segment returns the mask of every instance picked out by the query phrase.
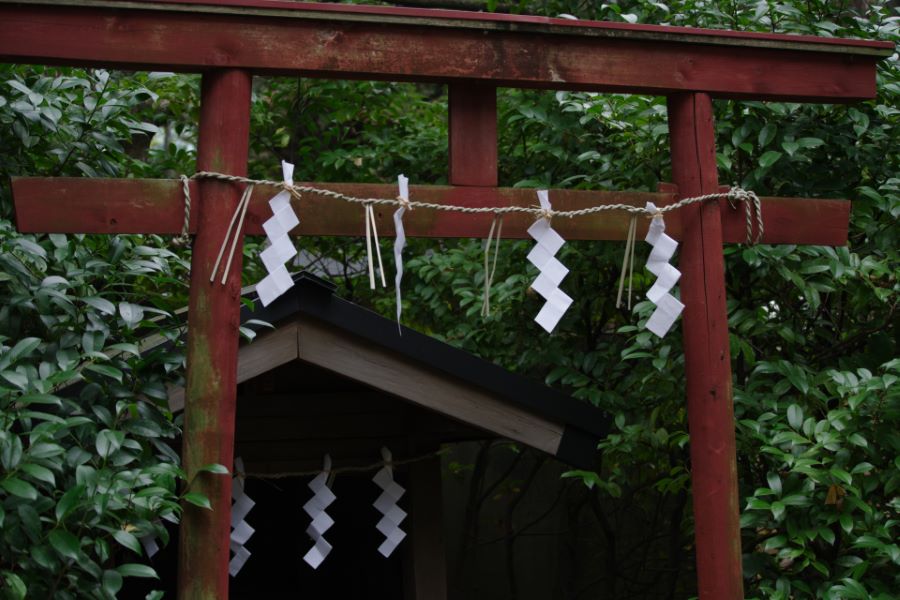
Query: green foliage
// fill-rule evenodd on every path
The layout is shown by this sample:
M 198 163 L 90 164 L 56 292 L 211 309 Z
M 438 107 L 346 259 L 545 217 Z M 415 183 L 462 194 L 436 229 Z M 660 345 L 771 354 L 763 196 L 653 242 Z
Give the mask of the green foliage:
M 19 235 L 8 218 L 0 220 L 0 548 L 0 578 L 3 597 L 115 598 L 125 576 L 156 576 L 151 568 L 132 562 L 144 560 L 139 538 L 148 535 L 169 540 L 163 521 L 177 522 L 181 511 L 179 485 L 186 478 L 169 443 L 180 432 L 167 408 L 166 385 L 178 377 L 184 362 L 178 344 L 182 325 L 173 312 L 183 303 L 187 261 L 166 249 L 162 239 L 141 236 Z M 149 168 L 130 153 L 157 127 L 139 117 L 157 97 L 146 85 L 148 77 L 126 77 L 106 72 L 1 67 L 0 72 L 0 177 L 31 174 L 119 176 Z M 10 214 L 9 189 L 4 185 L 1 197 L 3 214 Z

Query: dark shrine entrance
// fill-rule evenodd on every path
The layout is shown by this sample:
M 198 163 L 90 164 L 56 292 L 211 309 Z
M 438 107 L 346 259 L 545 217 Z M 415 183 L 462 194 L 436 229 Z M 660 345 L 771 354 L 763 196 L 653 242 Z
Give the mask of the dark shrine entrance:
M 310 544 L 305 531 L 308 524 L 301 507 L 309 499 L 308 478 L 291 477 L 275 481 L 250 478 L 246 483 L 246 493 L 258 503 L 248 517 L 256 532 L 246 546 L 253 553 L 238 576 L 230 578 L 229 595 L 237 600 L 253 600 L 261 598 L 282 598 L 296 596 L 301 589 L 304 599 L 366 598 L 372 600 L 400 600 L 409 598 L 404 591 L 404 553 L 401 548 L 387 560 L 376 552 L 382 538 L 373 526 L 379 515 L 372 505 L 377 495 L 369 477 L 364 475 L 344 475 L 335 479 L 333 491 L 344 502 L 335 502 L 329 512 L 336 522 L 327 534 L 334 548 L 326 561 L 314 572 L 302 559 Z M 159 581 L 129 578 L 120 596 L 123 600 L 143 600 L 151 590 L 162 590 L 167 598 L 174 598 L 177 591 L 177 528 L 171 527 L 173 538 L 169 545 L 153 558 L 153 563 L 160 577 Z M 407 484 L 399 472 L 396 478 L 401 485 Z

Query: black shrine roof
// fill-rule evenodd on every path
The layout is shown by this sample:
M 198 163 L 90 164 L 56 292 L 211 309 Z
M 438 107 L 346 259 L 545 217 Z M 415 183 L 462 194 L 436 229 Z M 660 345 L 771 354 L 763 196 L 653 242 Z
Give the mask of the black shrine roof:
M 401 325 L 402 335 L 396 322 L 335 295 L 335 285 L 306 272 L 294 276 L 295 286 L 267 307 L 262 307 L 253 291 L 248 296 L 255 301 L 255 309 L 242 308 L 241 320 L 245 323 L 253 319 L 270 323 L 277 327 L 279 322 L 301 315 L 365 340 L 373 345 L 398 354 L 408 360 L 441 372 L 485 391 L 497 398 L 540 417 L 564 426 L 563 436 L 556 456 L 563 461 L 584 468 L 592 468 L 595 459 L 597 442 L 607 434 L 610 419 L 605 412 L 531 379 L 515 374 L 462 350 Z

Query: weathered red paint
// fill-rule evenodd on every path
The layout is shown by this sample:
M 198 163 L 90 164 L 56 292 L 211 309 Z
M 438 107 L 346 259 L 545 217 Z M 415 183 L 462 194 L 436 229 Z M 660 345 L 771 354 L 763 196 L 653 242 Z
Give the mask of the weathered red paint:
M 477 21 L 467 20 L 464 26 L 445 17 L 406 18 L 392 24 L 377 16 L 321 11 L 311 14 L 285 3 L 235 10 L 191 4 L 131 4 L 98 0 L 79 6 L 35 3 L 23 4 L 0 0 L 0 61 L 95 66 L 104 65 L 130 69 L 203 71 L 213 66 L 251 69 L 257 72 L 324 77 L 432 81 L 482 81 L 492 85 L 662 94 L 677 91 L 702 91 L 721 96 L 763 99 L 841 101 L 875 97 L 875 63 L 893 51 L 880 43 L 853 44 L 815 43 L 786 36 L 769 39 L 693 34 L 688 30 L 653 30 L 553 25 L 560 31 L 528 30 L 525 23 L 500 28 L 495 20 L 483 20 L 493 28 L 471 26 Z
M 496 88 L 491 85 L 464 83 L 454 83 L 449 86 L 448 94 L 449 180 L 452 185 L 467 186 L 495 187 L 498 182 L 497 141 Z
M 142 8 L 165 10 L 173 5 L 182 5 L 196 11 L 219 12 L 232 11 L 236 14 L 249 15 L 253 9 L 269 12 L 277 10 L 290 17 L 352 20 L 356 17 L 366 17 L 390 24 L 408 23 L 413 19 L 444 22 L 444 26 L 467 26 L 484 29 L 489 26 L 553 33 L 559 30 L 581 32 L 587 35 L 605 35 L 617 37 L 647 33 L 656 38 L 663 36 L 679 39 L 693 39 L 698 43 L 732 38 L 735 44 L 757 42 L 784 43 L 786 39 L 822 47 L 842 46 L 893 50 L 893 43 L 856 39 L 827 38 L 805 35 L 786 35 L 761 32 L 723 30 L 618 22 L 606 22 L 548 17 L 543 16 L 425 8 L 304 2 L 286 2 L 282 0 L 151 0 L 144 0 Z M 133 4 L 133 0 L 111 0 L 108 4 Z M 81 0 L 83 4 L 98 3 L 94 0 Z M 49 4 L 57 0 L 46 0 Z
M 684 304 L 683 323 L 693 502 L 699 600 L 738 600 L 743 598 L 743 589 L 732 389 L 720 207 L 716 202 L 683 208 L 684 237 L 680 251 L 679 264 L 682 274 L 679 287 Z M 718 185 L 712 103 L 706 94 L 680 94 L 669 97 L 668 110 L 673 177 L 681 195 L 689 196 L 718 192 Z
M 181 181 L 171 180 L 15 177 L 12 181 L 17 227 L 21 232 L 82 233 L 149 233 L 175 235 L 182 230 L 184 208 Z M 762 198 L 765 235 L 762 242 L 842 246 L 846 244 L 850 204 L 847 200 Z M 362 209 L 356 205 L 308 194 L 293 204 L 302 221 L 294 233 L 298 235 L 355 236 L 365 235 Z M 516 188 L 491 188 L 412 185 L 410 191 L 412 200 L 472 206 L 535 206 L 535 190 Z M 405 234 L 412 237 L 482 237 L 489 230 L 491 216 L 422 210 L 408 211 L 404 217 Z M 563 211 L 603 204 L 626 204 L 643 207 L 650 200 L 660 207 L 674 202 L 675 186 L 662 193 L 565 190 L 551 190 L 552 206 Z M 553 226 L 568 240 L 625 240 L 629 217 L 623 212 L 615 211 L 574 219 L 557 218 Z M 261 224 L 269 217 L 268 199 L 278 190 L 257 185 L 252 197 L 244 231 L 254 236 L 263 234 Z M 396 198 L 396 184 L 309 183 L 313 186 L 338 191 L 357 197 L 376 198 Z M 721 218 L 725 243 L 740 243 L 746 239 L 744 207 L 734 209 L 722 201 Z M 527 238 L 526 230 L 533 220 L 532 216 L 511 214 L 504 217 L 503 238 Z M 391 209 L 376 207 L 378 234 L 391 237 L 394 233 Z M 676 211 L 666 217 L 667 231 L 677 239 L 682 239 L 682 211 Z M 198 206 L 193 207 L 190 230 L 196 233 Z M 646 221 L 639 220 L 638 236 L 646 232 Z M 192 197 L 198 197 L 198 181 L 192 181 Z
M 219 463 L 231 468 L 234 451 L 237 351 L 239 341 L 242 239 L 238 243 L 226 284 L 221 286 L 219 274 L 211 284 L 210 275 L 241 192 L 237 185 L 215 181 L 205 181 L 200 184 L 197 233 L 193 245 L 187 343 L 187 375 L 183 435 L 183 467 L 191 479 L 204 464 Z M 182 518 L 179 554 L 179 599 L 184 600 L 225 600 L 228 596 L 228 575 L 231 493 L 230 477 L 200 473 L 192 488 L 208 496 L 212 506 L 210 511 L 186 503 Z M 198 168 L 245 176 L 248 154 L 251 74 L 238 70 L 215 70 L 203 76 L 197 162 Z

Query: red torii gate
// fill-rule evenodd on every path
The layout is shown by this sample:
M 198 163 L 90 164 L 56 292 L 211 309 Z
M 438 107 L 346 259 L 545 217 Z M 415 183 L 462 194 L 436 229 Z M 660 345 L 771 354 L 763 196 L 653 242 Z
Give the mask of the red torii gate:
M 0 61 L 203 73 L 197 170 L 246 175 L 252 74 L 447 82 L 450 88 L 450 186 L 411 186 L 412 199 L 478 206 L 531 205 L 533 191 L 497 188 L 496 86 L 659 94 L 667 96 L 674 185 L 658 193 L 553 191 L 554 209 L 567 210 L 605 202 L 666 205 L 682 197 L 718 192 L 712 98 L 824 102 L 844 102 L 875 97 L 875 63 L 894 52 L 891 43 L 434 10 L 345 5 L 299 4 L 277 0 L 82 0 L 76 3 L 50 0 L 0 0 Z M 690 206 L 667 217 L 667 231 L 682 242 L 680 259 L 692 473 L 700 599 L 737 599 L 743 597 L 731 380 L 722 244 L 745 239 L 744 215 L 721 201 Z M 233 454 L 241 260 L 239 248 L 226 286 L 209 284 L 212 265 L 241 192 L 240 186 L 213 180 L 192 181 L 191 231 L 194 235 L 189 314 L 187 393 L 183 458 L 189 477 L 204 463 L 231 464 Z M 16 178 L 12 185 L 20 232 L 141 233 L 178 234 L 182 229 L 184 202 L 179 181 Z M 182 599 L 228 598 L 230 483 L 221 477 L 197 478 L 215 509 L 211 512 L 186 505 L 182 523 L 179 594 Z M 763 198 L 764 243 L 845 245 L 849 201 Z M 361 235 L 363 225 L 356 208 L 304 197 L 299 235 Z M 408 236 L 483 237 L 491 217 L 415 211 L 404 217 Z M 629 217 L 616 213 L 553 223 L 566 239 L 624 239 Z M 251 200 L 245 234 L 261 234 L 271 190 L 258 189 Z M 311 184 L 365 197 L 395 197 L 395 185 Z M 524 238 L 529 217 L 509 215 L 505 235 Z M 393 234 L 389 215 L 378 216 L 380 231 Z

